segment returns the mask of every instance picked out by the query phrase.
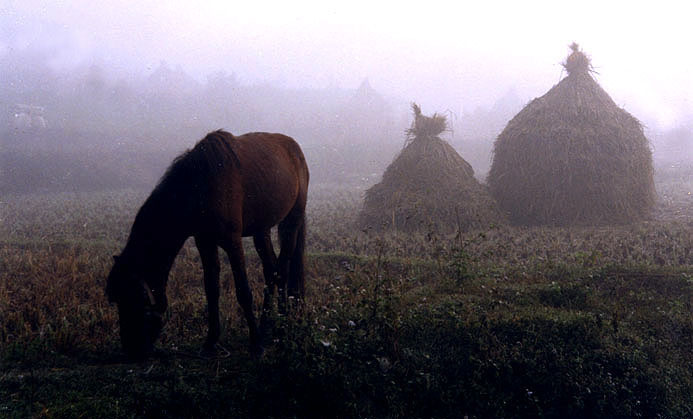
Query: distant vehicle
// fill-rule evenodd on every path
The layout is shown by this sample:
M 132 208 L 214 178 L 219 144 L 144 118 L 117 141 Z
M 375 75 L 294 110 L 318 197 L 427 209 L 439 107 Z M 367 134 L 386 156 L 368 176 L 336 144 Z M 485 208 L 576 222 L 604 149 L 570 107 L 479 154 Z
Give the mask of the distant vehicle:
M 14 108 L 13 125 L 14 129 L 45 129 L 47 126 L 46 121 L 43 115 L 45 110 L 45 108 L 41 106 L 21 104 L 17 104 Z

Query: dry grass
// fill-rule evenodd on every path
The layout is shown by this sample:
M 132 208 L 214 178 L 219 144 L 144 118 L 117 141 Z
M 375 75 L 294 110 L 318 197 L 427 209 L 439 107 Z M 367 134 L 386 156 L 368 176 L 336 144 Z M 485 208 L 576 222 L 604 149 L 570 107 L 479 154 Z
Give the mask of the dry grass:
M 411 107 L 414 114 L 414 120 L 411 126 L 407 131 L 408 140 L 412 140 L 418 137 L 423 138 L 436 137 L 449 129 L 446 116 L 436 113 L 434 113 L 430 118 L 422 114 L 421 109 L 416 103 L 412 103 Z
M 652 153 L 639 121 L 615 104 L 589 73 L 589 61 L 582 52 L 574 51 L 567 61 L 572 66 L 568 76 L 543 96 L 532 101 L 511 120 L 495 142 L 492 166 L 488 178 L 490 189 L 502 209 L 508 212 L 514 223 L 527 225 L 538 224 L 564 225 L 629 223 L 650 218 L 655 202 Z
M 223 342 L 232 355 L 222 360 L 200 360 L 170 354 L 180 352 L 195 353 L 204 339 L 206 320 L 199 256 L 190 243 L 182 249 L 171 272 L 168 290 L 171 311 L 159 345 L 170 356 L 140 364 L 123 363 L 119 355 L 116 310 L 106 302 L 103 290 L 112 255 L 123 245 L 134 214 L 146 195 L 142 193 L 59 194 L 3 197 L 0 230 L 0 415 L 126 417 L 165 414 L 193 417 L 223 415 L 243 417 L 290 416 L 393 417 L 415 415 L 489 417 L 578 415 L 603 416 L 685 417 L 693 413 L 690 352 L 692 348 L 693 205 L 685 216 L 618 227 L 497 227 L 472 230 L 458 235 L 362 231 L 352 228 L 357 219 L 361 190 L 338 190 L 312 185 L 308 211 L 308 300 L 303 318 L 278 319 L 277 341 L 261 362 L 248 357 L 246 328 L 231 287 L 222 297 Z M 261 290 L 260 264 L 249 248 L 248 270 L 257 299 Z M 229 278 L 228 264 L 223 264 L 222 277 Z M 657 186 L 668 191 L 679 183 Z M 683 208 L 685 194 L 675 201 Z
M 421 115 L 419 107 L 414 104 L 414 122 L 409 132 L 410 137 L 402 151 L 387 168 L 380 183 L 376 184 L 367 191 L 360 217 L 360 225 L 364 228 L 380 231 L 385 230 L 453 232 L 488 226 L 503 221 L 487 191 L 474 177 L 473 169 L 447 142 L 437 137 L 446 127 L 446 118 L 438 115 L 431 117 Z
M 570 46 L 572 53 L 568 56 L 566 60 L 563 64 L 563 67 L 567 70 L 569 74 L 592 71 L 592 67 L 590 58 L 582 51 L 579 49 L 579 45 L 576 43 L 572 43 Z

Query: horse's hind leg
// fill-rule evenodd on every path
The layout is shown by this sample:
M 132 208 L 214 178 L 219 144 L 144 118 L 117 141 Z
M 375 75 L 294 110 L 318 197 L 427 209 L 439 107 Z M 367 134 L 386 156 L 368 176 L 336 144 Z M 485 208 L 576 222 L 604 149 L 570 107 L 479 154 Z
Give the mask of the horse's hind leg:
M 278 263 L 278 278 L 279 308 L 280 312 L 286 313 L 287 287 L 288 283 L 290 294 L 293 297 L 297 297 L 296 293 L 290 278 L 291 262 L 296 249 L 299 231 L 296 220 L 292 218 L 287 218 L 280 223 L 278 227 L 281 248 Z
M 207 239 L 200 237 L 195 237 L 196 245 L 200 254 L 204 272 L 204 286 L 207 300 L 208 312 L 208 332 L 206 340 L 203 347 L 203 352 L 208 353 L 213 353 L 220 334 L 219 307 L 219 277 L 220 269 L 217 245 L 213 240 Z
M 276 284 L 277 271 L 276 273 L 277 258 L 272 245 L 271 236 L 271 230 L 267 230 L 257 234 L 253 237 L 256 250 L 261 260 L 263 267 L 263 271 L 265 283 L 263 309 L 260 322 L 260 327 L 261 339 L 266 340 L 271 328 L 268 322 L 272 311 L 274 288 Z
M 236 234 L 230 239 L 221 244 L 222 248 L 227 252 L 233 273 L 237 299 L 243 310 L 245 315 L 249 330 L 251 350 L 254 354 L 260 354 L 262 351 L 262 346 L 259 337 L 256 319 L 253 310 L 252 296 L 247 277 L 241 234 Z
M 297 227 L 296 238 L 294 250 L 291 256 L 288 283 L 288 292 L 290 296 L 293 296 L 301 300 L 305 297 L 304 264 L 305 264 L 304 257 L 305 245 L 306 225 L 305 216 L 302 216 Z
M 265 282 L 268 287 L 271 287 L 275 285 L 276 270 L 277 258 L 271 240 L 271 230 L 266 230 L 253 236 L 254 244 L 262 263 Z

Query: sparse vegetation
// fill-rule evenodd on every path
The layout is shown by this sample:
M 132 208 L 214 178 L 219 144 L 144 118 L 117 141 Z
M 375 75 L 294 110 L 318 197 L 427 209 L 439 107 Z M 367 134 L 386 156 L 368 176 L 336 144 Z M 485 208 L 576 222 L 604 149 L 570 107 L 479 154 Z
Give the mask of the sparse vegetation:
M 229 357 L 206 361 L 196 356 L 205 334 L 205 311 L 199 258 L 192 245 L 183 247 L 169 280 L 170 314 L 160 344 L 163 355 L 143 363 L 129 363 L 120 355 L 115 308 L 108 305 L 103 293 L 111 256 L 122 248 L 133 217 L 148 191 L 5 195 L 0 202 L 0 417 L 18 417 L 661 417 L 684 418 L 693 415 L 693 210 L 688 194 L 680 193 L 681 177 L 670 177 L 680 183 L 658 183 L 658 189 L 670 192 L 657 221 L 614 227 L 547 227 L 525 228 L 490 226 L 450 237 L 432 233 L 375 233 L 354 229 L 363 191 L 313 185 L 309 200 L 308 299 L 304 315 L 277 319 L 276 342 L 259 361 L 249 357 L 244 321 L 228 283 L 222 302 L 223 343 Z M 249 277 L 262 278 L 259 261 L 249 252 Z M 672 206 L 687 211 L 672 218 Z M 227 279 L 231 270 L 224 264 L 223 276 Z M 256 299 L 262 287 L 256 284 Z

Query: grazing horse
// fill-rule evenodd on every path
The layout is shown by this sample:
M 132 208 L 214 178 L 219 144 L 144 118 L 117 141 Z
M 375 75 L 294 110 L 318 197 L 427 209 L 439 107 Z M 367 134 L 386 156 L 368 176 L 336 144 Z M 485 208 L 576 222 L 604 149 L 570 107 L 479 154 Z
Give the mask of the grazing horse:
M 265 282 L 265 310 L 271 304 L 274 285 L 279 289 L 280 305 L 288 290 L 290 296 L 302 298 L 304 294 L 303 256 L 305 239 L 305 212 L 309 173 L 304 156 L 298 144 L 291 138 L 282 134 L 252 133 L 238 136 L 219 130 L 210 133 L 190 150 L 176 158 L 137 214 L 126 245 L 121 254 L 114 257 L 114 264 L 107 280 L 106 293 L 109 300 L 118 304 L 120 335 L 124 352 L 134 359 L 149 356 L 163 326 L 162 317 L 167 308 L 166 287 L 169 272 L 177 254 L 188 237 L 194 237 L 204 271 L 204 286 L 208 307 L 208 333 L 202 351 L 213 354 L 220 335 L 219 306 L 219 266 L 218 246 L 225 251 L 231 264 L 237 296 L 248 324 L 252 352 L 258 354 L 262 352 L 262 339 L 253 310 L 252 296 L 247 278 L 242 237 L 251 235 L 262 263 Z M 277 260 L 269 232 L 276 224 L 278 228 L 281 249 Z

